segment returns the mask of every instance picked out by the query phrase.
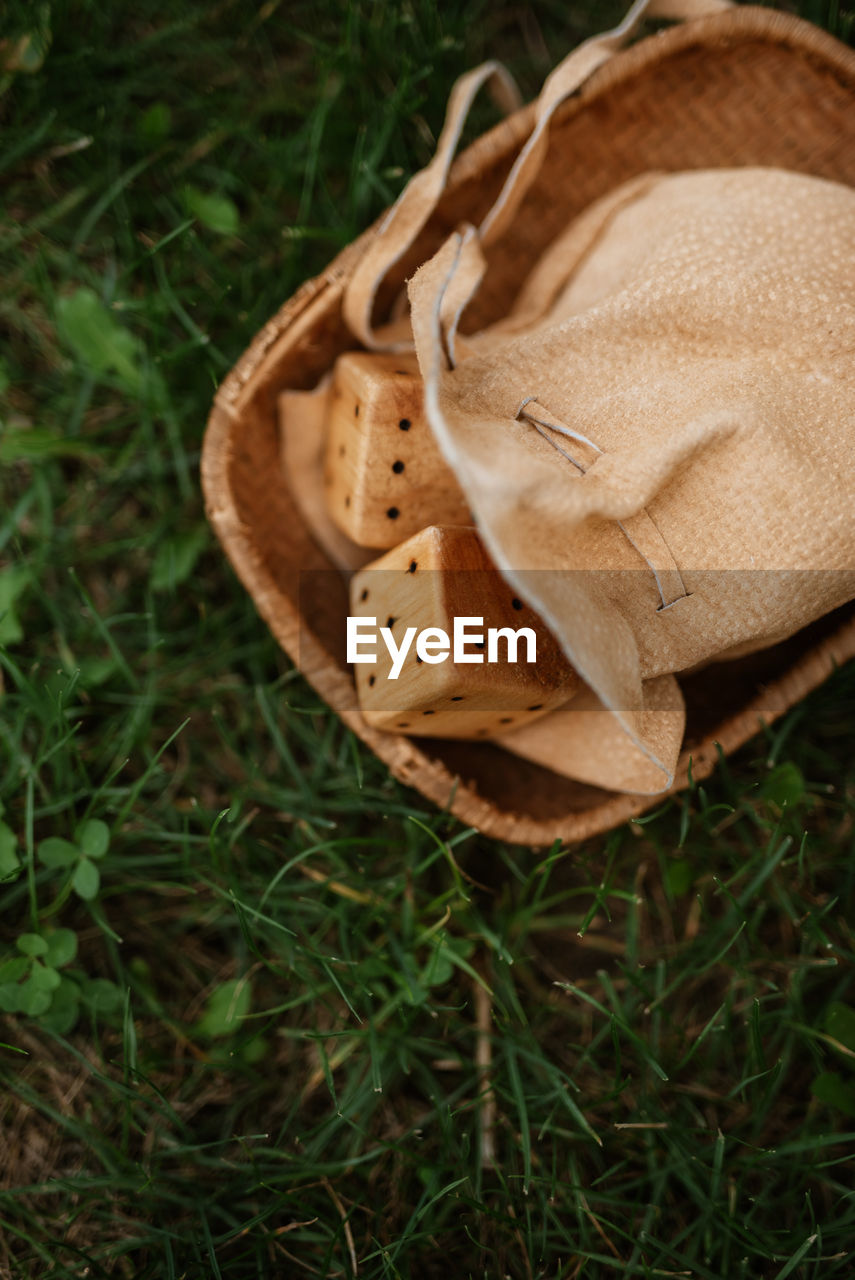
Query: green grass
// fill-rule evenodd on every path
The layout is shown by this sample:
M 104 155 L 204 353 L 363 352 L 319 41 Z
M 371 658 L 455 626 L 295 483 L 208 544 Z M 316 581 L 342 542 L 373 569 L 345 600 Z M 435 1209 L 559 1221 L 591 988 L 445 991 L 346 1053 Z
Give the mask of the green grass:
M 369 4 L 56 3 L 11 6 L 0 61 L 3 220 L 0 657 L 6 690 L 0 706 L 0 993 L 27 974 L 27 1003 L 0 1026 L 0 1276 L 70 1277 L 521 1277 L 844 1277 L 852 1274 L 855 1047 L 851 924 L 855 902 L 855 674 L 847 668 L 703 785 L 605 839 L 543 855 L 486 841 L 399 786 L 330 714 L 277 649 L 204 523 L 198 480 L 200 438 L 214 388 L 269 315 L 392 200 L 411 171 L 429 159 L 451 80 L 488 53 L 508 60 L 529 96 L 567 45 L 618 16 L 622 6 L 460 6 Z M 850 36 L 851 11 L 809 13 Z

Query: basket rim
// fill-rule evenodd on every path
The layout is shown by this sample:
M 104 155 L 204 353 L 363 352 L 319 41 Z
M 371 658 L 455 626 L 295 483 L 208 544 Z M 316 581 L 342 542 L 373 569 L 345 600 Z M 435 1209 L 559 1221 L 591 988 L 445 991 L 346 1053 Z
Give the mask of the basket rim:
M 637 816 L 712 772 L 720 754 L 733 752 L 827 678 L 835 667 L 855 656 L 855 618 L 850 619 L 768 685 L 763 692 L 717 726 L 714 734 L 692 749 L 683 747 L 672 787 L 655 797 L 603 792 L 604 801 L 548 820 L 502 810 L 409 737 L 372 730 L 361 718 L 351 682 L 318 641 L 302 628 L 298 608 L 276 583 L 259 554 L 252 527 L 243 523 L 230 485 L 229 468 L 242 413 L 275 357 L 279 342 L 310 326 L 313 315 L 329 307 L 332 294 L 339 293 L 385 215 L 381 217 L 343 249 L 318 276 L 304 282 L 256 335 L 217 390 L 203 437 L 200 467 L 207 516 L 237 574 L 273 634 L 320 696 L 332 703 L 339 717 L 387 764 L 395 776 L 485 835 L 528 846 L 578 842 Z M 693 48 L 702 48 L 712 57 L 738 43 L 760 41 L 776 44 L 818 65 L 852 93 L 855 106 L 855 52 L 803 19 L 775 10 L 746 5 L 647 36 L 604 63 L 563 107 L 556 123 L 586 109 L 620 85 Z M 450 192 L 479 174 L 485 163 L 522 145 L 532 126 L 535 104 L 529 103 L 471 143 L 452 165 L 447 186 Z

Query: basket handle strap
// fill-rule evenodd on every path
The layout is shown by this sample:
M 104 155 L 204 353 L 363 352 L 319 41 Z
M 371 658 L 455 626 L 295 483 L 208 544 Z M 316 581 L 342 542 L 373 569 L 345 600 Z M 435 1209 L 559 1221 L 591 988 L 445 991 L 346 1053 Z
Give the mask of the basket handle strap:
M 380 225 L 346 285 L 342 305 L 343 317 L 354 336 L 369 350 L 410 350 L 412 341 L 393 342 L 374 331 L 372 317 L 378 288 L 390 269 L 412 245 L 445 191 L 451 163 L 474 98 L 483 85 L 490 82 L 499 105 L 509 112 L 520 105 L 519 91 L 510 75 L 500 63 L 488 61 L 460 78 L 452 88 L 445 121 L 432 162 L 413 176 Z M 731 9 L 731 0 L 636 0 L 622 21 L 613 29 L 579 44 L 549 75 L 537 100 L 534 129 L 514 162 L 500 194 L 478 230 L 484 244 L 496 241 L 509 225 L 542 164 L 548 144 L 548 128 L 556 108 L 631 38 L 645 16 L 684 21 Z
M 490 84 L 495 102 L 508 115 L 523 104 L 518 87 L 508 71 L 498 62 L 488 61 L 458 79 L 451 90 L 445 120 L 434 157 L 426 167 L 415 174 L 384 218 L 346 286 L 342 307 L 344 318 L 354 335 L 369 349 L 388 348 L 373 332 L 372 317 L 377 291 L 387 273 L 410 247 L 434 210 L 446 186 L 448 173 L 474 99 L 485 84 Z

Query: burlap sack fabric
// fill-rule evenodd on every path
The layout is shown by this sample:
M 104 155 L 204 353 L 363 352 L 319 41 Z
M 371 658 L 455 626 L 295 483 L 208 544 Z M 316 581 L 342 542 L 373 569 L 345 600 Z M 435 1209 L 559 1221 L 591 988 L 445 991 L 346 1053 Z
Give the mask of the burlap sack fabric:
M 563 710 L 503 737 L 506 748 L 568 775 L 609 788 L 656 794 L 671 786 L 685 728 L 676 672 L 773 644 L 855 596 L 854 478 L 847 462 L 855 437 L 855 195 L 845 186 L 775 169 L 752 168 L 636 178 L 585 211 L 536 263 L 510 315 L 481 333 L 459 337 L 460 322 L 487 269 L 482 246 L 499 239 L 543 157 L 549 114 L 591 64 L 629 32 L 646 6 L 638 3 L 618 30 L 575 51 L 545 85 L 535 129 L 486 220 L 456 232 L 410 282 L 411 322 L 424 383 L 428 420 L 471 505 L 482 538 L 507 581 L 548 623 L 589 690 Z M 374 333 L 369 316 L 379 281 L 426 215 L 430 170 L 420 175 L 392 213 L 356 273 L 344 301 L 345 314 L 365 345 L 395 350 L 407 343 L 406 321 Z
M 731 751 L 855 653 L 850 604 L 770 650 L 686 673 L 685 666 L 773 642 L 853 593 L 845 549 L 848 518 L 846 459 L 853 400 L 845 343 L 853 344 L 851 255 L 829 271 L 833 250 L 846 242 L 847 199 L 855 183 L 855 59 L 842 45 L 789 15 L 742 7 L 667 30 L 600 65 L 622 43 L 645 7 L 637 4 L 620 30 L 577 51 L 549 81 L 540 100 L 482 138 L 449 169 L 455 123 L 443 135 L 435 165 L 390 212 L 266 325 L 219 390 L 205 438 L 202 467 L 209 516 L 261 615 L 319 692 L 398 777 L 490 835 L 533 844 L 586 837 L 647 808 L 673 768 L 686 699 L 686 733 L 673 786 L 710 772 L 719 751 Z M 524 595 L 542 609 L 589 681 L 586 693 L 502 747 L 417 740 L 372 730 L 361 720 L 342 646 L 347 599 L 331 566 L 363 564 L 368 555 L 325 527 L 318 466 L 324 432 L 324 388 L 340 351 L 413 341 L 408 318 L 391 300 L 409 278 L 433 427 L 469 490 L 483 536 L 505 572 L 525 577 Z M 678 239 L 703 270 L 676 332 L 673 305 L 656 290 L 689 277 L 679 267 Z M 532 384 L 527 353 L 547 340 L 557 342 L 558 364 Z M 698 466 L 698 512 L 684 525 L 675 486 L 691 487 Z M 579 608 L 607 615 L 601 645 L 582 632 Z M 757 568 L 769 582 L 726 598 L 716 576 L 749 583 Z M 796 172 L 824 177 L 779 197 L 762 183 L 795 179 Z M 752 202 L 739 178 L 755 183 L 756 211 L 723 210 L 722 198 Z M 520 549 L 512 541 L 506 509 L 529 514 Z M 284 431 L 285 486 L 276 480 L 277 418 Z M 632 794 L 609 793 L 565 775 L 622 783 Z M 719 212 L 678 171 L 706 167 L 716 173 L 696 173 Z M 462 101 L 496 74 L 485 67 L 458 91 Z M 597 666 L 611 650 L 606 676 L 624 683 L 596 692 Z M 726 399 L 715 422 L 702 406 L 720 392 Z M 743 276 L 741 292 L 722 267 L 723 253 Z M 637 329 L 616 304 L 633 295 Z M 655 407 L 657 381 L 667 390 L 665 419 Z M 705 293 L 720 307 L 718 321 L 702 308 Z M 597 363 L 578 400 L 569 394 Z M 596 552 L 612 558 L 577 571 Z M 572 540 L 574 569 L 562 557 Z M 691 216 L 676 227 L 679 205 Z
M 546 618 L 571 661 L 639 753 L 615 751 L 611 726 L 568 710 L 508 736 L 505 742 L 531 758 L 613 788 L 662 790 L 670 785 L 683 734 L 674 672 L 778 642 L 855 595 L 855 477 L 848 464 L 855 438 L 855 193 L 843 186 L 778 170 L 748 169 L 671 176 L 638 184 L 632 202 L 609 200 L 585 228 L 591 243 L 580 259 L 576 228 L 550 250 L 539 274 L 559 291 L 544 321 L 510 338 L 470 341 L 471 355 L 452 368 L 442 300 L 479 257 L 477 236 L 455 236 L 411 283 L 412 312 L 430 422 L 466 492 L 493 559 L 513 586 Z M 665 681 L 671 684 L 670 710 L 661 710 Z M 597 746 L 602 732 L 610 734 L 608 751 Z

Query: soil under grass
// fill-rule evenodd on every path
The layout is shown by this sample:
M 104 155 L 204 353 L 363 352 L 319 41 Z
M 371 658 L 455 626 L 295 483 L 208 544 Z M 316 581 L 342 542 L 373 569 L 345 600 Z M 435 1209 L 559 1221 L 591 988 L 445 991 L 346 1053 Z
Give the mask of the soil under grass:
M 537 854 L 484 840 L 398 785 L 319 702 L 266 632 L 204 522 L 198 478 L 199 443 L 214 388 L 269 315 L 395 197 L 409 174 L 430 158 L 452 79 L 489 53 L 509 63 L 529 96 L 570 45 L 620 16 L 623 5 L 500 4 L 276 3 L 57 0 L 10 5 L 0 46 L 0 173 L 3 179 L 0 482 L 0 801 L 0 1276 L 81 1277 L 538 1277 L 677 1276 L 822 1279 L 852 1275 L 854 1239 L 855 1005 L 851 924 L 855 902 L 855 670 L 848 667 L 715 774 L 649 819 L 579 848 Z M 800 11 L 852 39 L 852 12 L 818 4 Z M 493 117 L 484 105 L 471 122 L 474 135 Z

